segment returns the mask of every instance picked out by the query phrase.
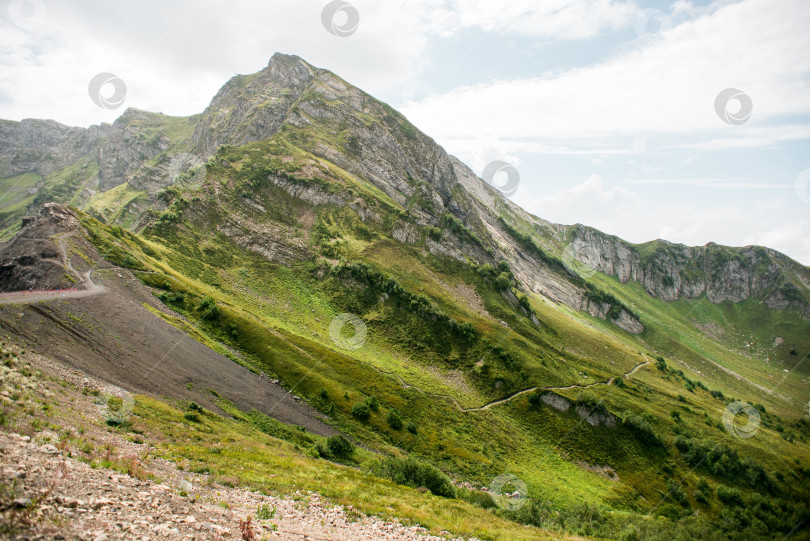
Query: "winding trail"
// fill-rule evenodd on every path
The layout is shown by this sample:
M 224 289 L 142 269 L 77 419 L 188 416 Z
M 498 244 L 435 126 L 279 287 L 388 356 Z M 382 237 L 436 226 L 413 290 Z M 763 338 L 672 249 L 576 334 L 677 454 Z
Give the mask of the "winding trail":
M 544 386 L 534 387 L 519 391 L 502 399 L 496 400 L 480 407 L 463 409 L 464 412 L 479 411 L 487 410 L 494 406 L 505 403 L 519 396 L 535 391 L 571 390 L 572 389 L 586 389 L 601 385 L 609 386 L 613 383 L 615 378 L 610 378 L 606 381 L 596 382 L 585 385 L 575 384 L 566 386 L 552 387 Z M 648 365 L 652 362 L 647 356 L 642 353 L 645 361 L 637 365 L 630 371 L 623 375 L 621 379 L 627 379 L 643 367 Z
M 69 272 L 78 277 L 82 282 L 84 289 L 75 288 L 55 290 L 21 291 L 0 293 L 0 304 L 25 304 L 43 301 L 59 300 L 71 298 L 83 298 L 109 292 L 106 287 L 93 281 L 91 275 L 94 270 L 109 270 L 107 269 L 91 269 L 82 274 L 72 265 L 65 242 L 66 237 L 73 236 L 74 232 L 59 234 L 58 241 L 63 265 Z
M 395 377 L 404 389 L 414 389 L 427 396 L 444 399 L 453 403 L 459 411 L 464 413 L 488 410 L 494 406 L 506 403 L 519 396 L 536 391 L 546 391 L 580 389 L 586 389 L 601 385 L 612 385 L 616 378 L 610 378 L 605 381 L 594 382 L 586 385 L 576 384 L 555 387 L 551 386 L 540 386 L 528 388 L 514 393 L 506 397 L 492 401 L 482 406 L 469 408 L 463 408 L 454 397 L 446 394 L 431 393 L 423 390 L 417 386 L 408 384 L 397 374 L 392 372 L 388 372 L 372 366 L 379 373 L 390 376 Z M 642 368 L 648 365 L 652 362 L 648 356 L 641 353 L 645 360 L 637 365 L 630 371 L 622 375 L 622 379 L 629 378 Z
M 83 289 L 48 290 L 34 291 L 23 291 L 0 293 L 0 305 L 7 304 L 23 304 L 43 301 L 58 300 L 70 298 L 83 298 L 105 293 L 109 291 L 105 286 L 95 283 L 92 279 L 92 272 L 98 270 L 111 270 L 115 268 L 93 268 L 81 274 L 72 264 L 66 244 L 66 237 L 72 237 L 74 232 L 59 234 L 58 241 L 63 264 L 68 271 L 82 280 Z M 586 385 L 574 384 L 563 386 L 537 386 L 518 391 L 506 397 L 492 401 L 482 406 L 469 408 L 465 408 L 452 396 L 446 394 L 432 393 L 423 390 L 417 386 L 406 383 L 399 374 L 382 370 L 376 367 L 368 365 L 381 374 L 396 378 L 400 386 L 404 389 L 414 389 L 425 395 L 450 401 L 459 411 L 464 413 L 488 410 L 495 406 L 506 403 L 517 397 L 536 391 L 546 391 L 580 389 L 586 389 L 601 385 L 612 385 L 615 379 L 611 377 L 607 381 L 594 382 Z M 645 360 L 623 375 L 622 379 L 629 378 L 643 367 L 648 365 L 652 362 L 646 355 L 641 353 Z

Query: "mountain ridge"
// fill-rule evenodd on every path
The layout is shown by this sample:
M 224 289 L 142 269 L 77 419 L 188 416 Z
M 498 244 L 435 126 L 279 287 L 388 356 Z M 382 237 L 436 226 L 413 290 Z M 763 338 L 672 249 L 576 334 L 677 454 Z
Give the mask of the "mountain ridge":
M 599 271 L 624 283 L 631 279 L 643 285 L 649 295 L 669 301 L 706 294 L 711 302 L 739 302 L 750 297 L 766 299 L 774 310 L 794 305 L 810 316 L 810 271 L 776 251 L 741 248 L 687 247 L 654 241 L 653 257 L 643 257 L 647 243 L 635 245 L 585 226 L 552 224 L 520 209 L 387 105 L 351 85 L 328 70 L 316 68 L 297 56 L 276 53 L 259 73 L 233 76 L 217 93 L 202 113 L 188 117 L 174 117 L 128 108 L 114 123 L 75 129 L 49 120 L 2 121 L 0 136 L 0 174 L 7 178 L 32 173 L 42 176 L 34 197 L 23 210 L 32 209 L 48 201 L 66 202 L 93 210 L 95 200 L 107 204 L 105 195 L 116 189 L 118 208 L 96 217 L 136 229 L 143 227 L 148 209 L 161 207 L 157 194 L 190 169 L 201 166 L 223 145 L 239 146 L 281 135 L 378 188 L 408 212 L 408 219 L 392 230 L 395 237 L 405 241 L 414 236 L 409 220 L 417 227 L 438 227 L 446 212 L 484 244 L 469 242 L 461 252 L 429 240 L 428 249 L 442 251 L 461 260 L 470 255 L 479 263 L 507 259 L 524 288 L 604 318 L 612 307 L 603 302 L 594 302 L 580 286 L 571 283 L 570 277 Z M 19 208 L 12 216 L 0 216 L 8 235 L 21 217 Z M 65 171 L 84 161 L 84 170 L 66 179 Z M 638 319 L 623 308 L 617 322 Z M 638 333 L 642 328 L 637 321 L 624 327 Z M 711 251 L 716 268 L 702 255 Z M 44 178 L 56 174 L 56 183 Z
M 809 378 L 810 320 L 805 313 L 807 269 L 767 248 L 682 247 L 661 241 L 635 245 L 585 226 L 552 224 L 519 208 L 390 107 L 325 71 L 283 54 L 257 74 L 231 79 L 201 115 L 180 118 L 133 110 L 90 134 L 35 122 L 32 134 L 0 148 L 4 196 L 5 233 L 14 240 L 0 244 L 0 288 L 18 290 L 0 296 L 0 322 L 21 355 L 34 352 L 137 394 L 131 426 L 103 427 L 162 441 L 161 448 L 186 471 L 271 491 L 306 490 L 368 513 L 382 513 L 469 538 L 510 540 L 573 535 L 615 539 L 767 539 L 789 535 L 806 517 L 810 425 L 804 417 Z M 274 386 L 289 407 L 286 417 L 263 392 Z M 313 414 L 309 432 L 292 425 L 294 412 Z M 506 477 L 522 501 L 497 496 Z M 739 434 L 742 410 L 756 433 Z M 88 280 L 90 274 L 103 293 L 87 295 Z M 253 382 L 250 397 L 239 383 L 243 376 Z M 18 126 L 5 123 L 7 139 Z

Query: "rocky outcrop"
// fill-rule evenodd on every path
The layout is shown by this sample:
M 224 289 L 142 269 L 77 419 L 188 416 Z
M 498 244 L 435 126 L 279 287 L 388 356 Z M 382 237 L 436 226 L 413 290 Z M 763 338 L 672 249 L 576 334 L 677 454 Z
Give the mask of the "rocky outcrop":
M 41 210 L 38 217 L 29 223 L 11 242 L 0 246 L 0 292 L 26 291 L 30 289 L 62 289 L 76 287 L 75 279 L 70 276 L 62 260 L 61 252 L 54 239 L 56 235 L 62 235 L 75 230 L 79 222 L 74 215 L 63 207 L 55 204 L 47 204 Z
M 659 240 L 641 245 L 635 245 L 580 224 L 572 226 L 570 246 L 577 259 L 586 266 L 626 283 L 631 280 L 640 283 L 650 295 L 668 302 L 677 301 L 680 297 L 695 298 L 705 295 L 713 304 L 727 301 L 740 302 L 750 298 L 763 299 L 770 307 L 778 309 L 794 306 L 810 313 L 807 286 L 810 282 L 807 269 L 784 255 L 771 249 L 755 246 L 732 248 L 710 243 L 702 247 L 690 247 Z
M 592 426 L 596 426 L 603 425 L 609 428 L 615 428 L 617 424 L 616 418 L 608 412 L 598 408 L 590 408 L 582 404 L 576 404 L 567 398 L 552 392 L 546 392 L 541 395 L 541 399 L 544 403 L 560 412 L 566 412 L 574 406 L 574 410 L 579 417 Z

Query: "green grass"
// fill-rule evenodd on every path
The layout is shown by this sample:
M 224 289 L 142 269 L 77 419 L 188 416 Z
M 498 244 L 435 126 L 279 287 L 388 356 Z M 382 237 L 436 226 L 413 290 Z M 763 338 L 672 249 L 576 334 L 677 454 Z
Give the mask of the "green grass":
M 266 493 L 290 497 L 297 491 L 318 492 L 335 504 L 353 507 L 361 512 L 423 525 L 435 534 L 448 531 L 456 535 L 473 536 L 495 540 L 522 540 L 552 538 L 540 530 L 520 525 L 463 501 L 447 499 L 418 491 L 366 473 L 367 467 L 350 467 L 306 456 L 302 440 L 295 444 L 266 434 L 251 423 L 207 413 L 197 423 L 185 422 L 182 411 L 154 399 L 138 396 L 135 411 L 138 426 L 143 426 L 146 434 L 162 441 L 157 454 L 171 461 L 185 461 L 205 464 L 215 479 L 235 479 L 239 485 Z M 375 460 L 366 452 L 363 458 L 370 464 Z
M 280 379 L 311 405 L 329 415 L 330 423 L 374 453 L 397 457 L 413 457 L 436 466 L 455 480 L 485 487 L 499 474 L 513 473 L 527 483 L 531 504 L 510 518 L 538 525 L 547 505 L 563 511 L 555 527 L 585 535 L 647 527 L 649 514 L 688 515 L 684 503 L 711 521 L 731 510 L 713 497 L 703 504 L 694 493 L 702 478 L 713 487 L 728 484 L 754 500 L 759 489 L 709 471 L 696 471 L 674 444 L 678 436 L 723 443 L 758 464 L 774 478 L 779 472 L 778 494 L 766 495 L 777 506 L 806 499 L 805 470 L 810 461 L 808 428 L 795 404 L 807 402 L 806 369 L 787 349 L 809 346 L 806 322 L 789 310 L 774 312 L 753 301 L 715 305 L 697 299 L 667 303 L 651 298 L 637 283 L 624 284 L 598 273 L 589 279 L 596 291 L 637 313 L 646 331 L 631 336 L 613 324 L 530 294 L 527 303 L 536 320 L 516 302 L 510 288 L 501 291 L 489 270 L 426 252 L 427 227 L 415 246 L 392 241 L 391 231 L 402 217 L 402 209 L 360 181 L 295 146 L 296 138 L 290 134 L 238 148 L 222 147 L 200 188 L 166 190 L 167 215 L 137 236 L 84 219 L 93 241 L 109 258 L 131 267 L 153 271 L 138 275 L 168 307 L 183 315 L 188 322 L 160 315 L 215 349 L 239 349 L 239 362 Z M 541 402 L 533 405 L 530 392 L 483 411 L 467 411 L 532 387 L 576 387 L 554 391 L 573 402 L 582 401 L 581 387 L 595 383 L 585 404 L 603 403 L 616 428 L 589 425 L 574 410 L 562 413 Z M 763 404 L 767 411 L 755 439 L 736 439 L 722 428 L 721 416 L 731 397 Z M 345 351 L 330 340 L 330 322 L 344 311 L 359 315 L 369 330 L 361 349 Z M 297 254 L 275 262 L 232 240 L 266 228 Z M 312 206 L 292 194 L 301 189 L 335 198 L 352 188 L 376 218 L 363 220 L 355 211 L 333 203 Z M 381 406 L 366 419 L 356 419 L 350 410 L 373 397 Z M 666 358 L 666 371 L 650 362 L 619 386 L 614 381 L 656 355 Z M 464 341 L 450 331 L 448 320 L 470 325 L 475 334 Z M 708 527 L 701 517 L 687 516 L 672 523 L 674 528 Z M 414 432 L 392 427 L 385 416 L 394 407 Z M 679 510 L 666 507 L 675 482 L 683 489 Z M 662 445 L 650 445 L 633 426 L 648 425 Z M 746 381 L 779 383 L 778 392 L 769 395 Z M 371 271 L 359 274 L 346 271 L 362 262 Z M 786 341 L 780 347 L 767 342 L 773 333 Z M 217 227 L 226 222 L 234 228 L 228 238 Z M 461 240 L 467 231 L 447 226 Z M 207 443 L 196 449 L 174 451 L 204 453 Z M 546 238 L 524 228 L 538 243 Z M 272 459 L 251 454 L 244 461 Z M 715 327 L 728 335 L 712 337 Z M 723 391 L 723 400 L 708 391 Z

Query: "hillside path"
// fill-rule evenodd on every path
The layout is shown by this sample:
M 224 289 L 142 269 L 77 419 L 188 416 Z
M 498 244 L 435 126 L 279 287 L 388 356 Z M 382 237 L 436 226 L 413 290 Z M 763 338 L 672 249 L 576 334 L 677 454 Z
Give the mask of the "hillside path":
M 506 397 L 492 401 L 482 406 L 469 408 L 465 408 L 452 396 L 445 394 L 431 393 L 423 390 L 417 386 L 406 383 L 398 374 L 381 370 L 375 367 L 371 367 L 383 374 L 394 377 L 398 380 L 399 384 L 405 389 L 415 389 L 424 395 L 447 400 L 454 404 L 457 409 L 464 413 L 488 410 L 494 406 L 506 403 L 519 396 L 536 391 L 547 391 L 579 389 L 586 389 L 601 385 L 612 385 L 616 378 L 610 378 L 605 381 L 599 381 L 584 385 L 578 384 L 573 384 L 565 386 L 537 386 L 518 391 Z M 645 360 L 637 365 L 631 370 L 621 376 L 621 379 L 626 379 L 632 376 L 639 370 L 652 362 L 647 355 L 641 353 Z
M 64 233 L 58 236 L 58 244 L 60 249 L 62 262 L 66 269 L 81 280 L 84 289 L 75 288 L 56 290 L 18 291 L 14 292 L 0 293 L 0 304 L 25 304 L 44 301 L 60 300 L 70 298 L 84 298 L 108 292 L 108 288 L 94 282 L 91 277 L 92 272 L 100 269 L 91 269 L 82 274 L 72 265 L 65 242 L 66 237 L 74 235 L 71 233 Z

